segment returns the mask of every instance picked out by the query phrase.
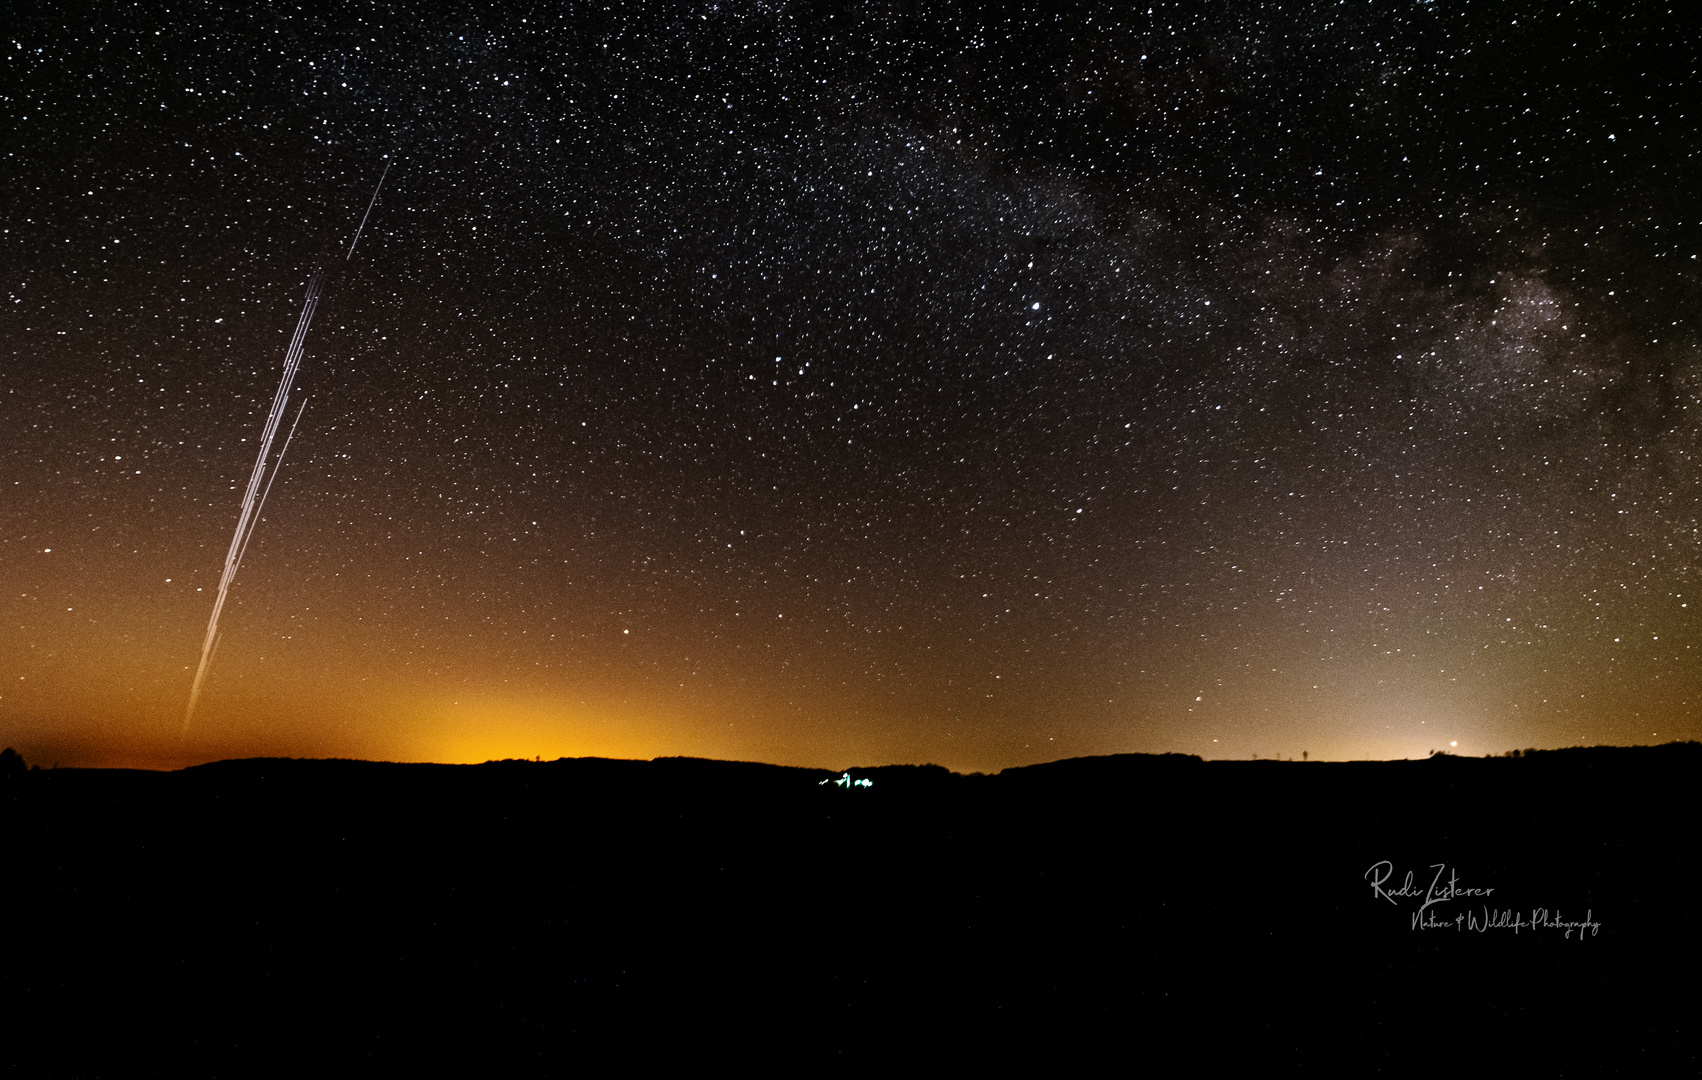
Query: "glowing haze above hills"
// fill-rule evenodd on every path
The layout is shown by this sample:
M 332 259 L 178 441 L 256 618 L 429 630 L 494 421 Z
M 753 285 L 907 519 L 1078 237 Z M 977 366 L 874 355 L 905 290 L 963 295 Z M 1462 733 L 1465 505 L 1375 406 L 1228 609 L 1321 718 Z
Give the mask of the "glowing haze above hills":
M 190 12 L 95 4 L 90 26 L 22 14 L 7 49 L 6 307 L 0 315 L 0 740 L 39 762 L 160 766 L 255 754 L 464 761 L 503 757 L 695 755 L 823 766 L 932 761 L 963 770 L 1124 751 L 1337 758 L 1699 738 L 1696 588 L 1702 377 L 1693 312 L 1702 296 L 1695 49 L 1656 4 L 1615 7 L 1611 22 L 1530 5 L 1088 6 L 682 4 L 471 7 L 355 4 L 320 17 L 233 5 Z M 297 384 L 309 403 L 220 624 L 225 635 L 187 738 L 182 716 L 225 549 L 309 274 L 331 268 Z M 353 260 L 340 255 L 386 162 L 392 170 Z

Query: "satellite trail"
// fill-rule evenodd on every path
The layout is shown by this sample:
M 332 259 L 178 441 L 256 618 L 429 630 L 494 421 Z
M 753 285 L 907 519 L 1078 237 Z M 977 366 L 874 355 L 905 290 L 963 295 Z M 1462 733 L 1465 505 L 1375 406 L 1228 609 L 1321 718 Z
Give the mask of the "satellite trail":
M 282 461 L 282 452 L 275 461 L 270 461 L 272 443 L 283 416 L 303 352 L 304 342 L 320 297 L 325 272 L 320 269 L 315 271 L 309 282 L 303 308 L 286 355 L 283 375 L 275 395 L 261 436 L 259 453 L 244 495 L 237 525 L 227 554 L 199 664 L 186 711 L 184 729 L 187 733 L 207 673 L 218 634 L 218 621 L 230 587 L 259 517 L 258 511 Z M 296 430 L 293 424 L 284 449 Z M 297 425 L 301 414 L 298 409 Z
M 261 435 L 259 453 L 244 495 L 237 524 L 225 561 L 199 664 L 190 693 L 182 733 L 187 735 L 207 675 L 220 638 L 218 622 L 230 588 L 260 518 L 260 513 L 306 406 L 303 402 L 276 458 L 271 456 L 273 442 L 286 410 L 295 377 L 301 362 L 306 338 L 323 288 L 325 271 L 322 267 L 315 270 L 309 281 L 302 311 L 293 337 L 286 352 L 284 370 Z M 350 257 L 377 199 L 389 167 L 387 163 L 349 247 L 346 260 Z
M 375 204 L 391 163 L 387 163 L 376 186 L 368 207 L 357 229 L 349 247 L 346 261 L 352 258 L 352 253 L 367 220 Z

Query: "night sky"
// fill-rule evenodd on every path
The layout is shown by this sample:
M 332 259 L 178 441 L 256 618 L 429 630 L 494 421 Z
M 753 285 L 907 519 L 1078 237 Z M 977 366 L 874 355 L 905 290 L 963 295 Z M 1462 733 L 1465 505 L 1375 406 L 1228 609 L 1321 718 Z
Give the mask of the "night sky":
M 1383 758 L 1702 737 L 1699 620 L 1702 251 L 1698 47 L 1677 4 L 1427 2 L 962 5 L 893 3 L 31 5 L 4 30 L 0 366 L 0 740 L 40 763 L 164 766 L 255 754 L 470 762 L 499 757 L 696 755 L 817 766 L 933 761 L 966 772 L 1087 754 L 1176 751 L 1209 757 Z M 310 275 L 328 271 L 292 401 L 307 406 L 221 619 L 222 640 L 187 737 L 183 717 L 219 574 Z M 390 172 L 352 259 L 343 255 L 387 164 Z

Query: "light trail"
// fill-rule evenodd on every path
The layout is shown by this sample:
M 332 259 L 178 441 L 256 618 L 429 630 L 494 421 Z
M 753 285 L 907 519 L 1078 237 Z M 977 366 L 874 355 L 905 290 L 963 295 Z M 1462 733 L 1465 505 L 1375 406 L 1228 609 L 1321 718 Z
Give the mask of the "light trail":
M 273 441 L 284 414 L 303 353 L 306 336 L 319 300 L 325 271 L 318 269 L 312 274 L 298 324 L 286 353 L 284 371 L 262 431 L 258 456 L 244 495 L 238 521 L 225 561 L 199 664 L 191 690 L 182 732 L 187 735 L 219 636 L 218 622 L 230 588 L 258 519 L 258 512 L 270 490 L 283 454 L 269 463 Z M 295 430 L 293 424 L 284 446 L 285 452 Z M 300 410 L 294 423 L 299 424 Z
M 218 624 L 229 590 L 244 557 L 263 508 L 305 408 L 304 400 L 276 458 L 271 460 L 271 448 L 282 419 L 304 351 L 305 341 L 323 288 L 325 269 L 317 267 L 309 281 L 304 305 L 286 354 L 283 373 L 262 432 L 258 456 L 243 498 L 237 525 L 227 554 L 200 659 L 186 709 L 182 735 L 187 736 L 208 672 L 221 639 Z M 350 258 L 377 200 L 390 166 L 387 162 L 349 247 L 345 262 Z
M 272 486 L 276 479 L 278 472 L 302 415 L 305 410 L 305 399 L 298 409 L 298 414 L 284 443 L 272 465 L 265 487 L 250 523 L 247 536 L 244 538 L 242 551 L 238 556 L 236 563 L 238 570 L 246 553 L 247 546 L 260 519 Z
M 351 241 L 346 259 L 352 259 L 352 253 L 367 220 L 375 204 L 391 163 L 387 162 L 372 196 L 367 209 Z

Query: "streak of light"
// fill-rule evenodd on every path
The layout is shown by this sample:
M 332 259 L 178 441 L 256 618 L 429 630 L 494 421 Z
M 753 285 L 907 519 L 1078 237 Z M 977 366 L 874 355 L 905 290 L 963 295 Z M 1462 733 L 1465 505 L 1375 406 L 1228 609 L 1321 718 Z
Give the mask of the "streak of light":
M 372 196 L 367 209 L 355 233 L 348 250 L 346 260 L 351 259 L 354 248 L 375 204 L 391 163 L 387 162 Z
M 225 561 L 199 664 L 186 709 L 183 734 L 187 735 L 219 636 L 218 622 L 230 588 L 258 518 L 258 510 L 268 492 L 283 454 L 269 464 L 272 444 L 286 408 L 291 389 L 302 358 L 305 339 L 318 303 L 325 271 L 318 269 L 310 279 L 302 312 L 285 357 L 284 371 L 261 435 L 259 453 L 242 501 L 240 514 Z M 293 425 L 284 447 L 285 451 L 295 429 Z M 298 409 L 297 425 L 302 414 Z
M 298 409 L 298 414 L 286 439 L 271 467 L 267 482 L 249 526 L 248 533 L 244 540 L 242 551 L 238 556 L 236 565 L 239 569 L 246 552 L 247 546 L 262 515 L 265 504 L 294 434 L 306 405 L 305 399 Z

